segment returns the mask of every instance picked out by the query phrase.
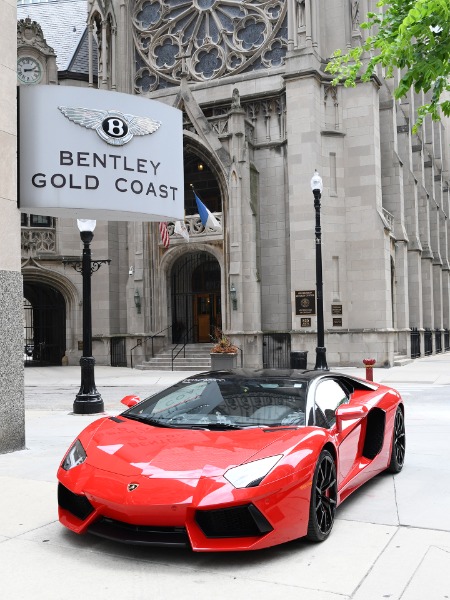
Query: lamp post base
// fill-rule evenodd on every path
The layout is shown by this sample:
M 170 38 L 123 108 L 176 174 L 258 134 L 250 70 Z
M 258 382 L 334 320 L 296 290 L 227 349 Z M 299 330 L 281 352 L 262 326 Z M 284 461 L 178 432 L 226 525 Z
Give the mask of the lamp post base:
M 314 369 L 317 370 L 324 370 L 328 371 L 329 370 L 326 359 L 326 348 L 324 347 L 316 347 L 316 363 Z
M 73 405 L 73 414 L 95 414 L 104 412 L 104 403 L 100 394 L 96 388 L 94 377 L 94 371 L 95 359 L 92 357 L 81 357 L 80 361 L 81 371 L 81 386 Z
M 98 392 L 91 394 L 77 394 L 76 398 L 73 405 L 73 414 L 100 414 L 104 413 L 104 403 L 102 399 L 100 394 Z

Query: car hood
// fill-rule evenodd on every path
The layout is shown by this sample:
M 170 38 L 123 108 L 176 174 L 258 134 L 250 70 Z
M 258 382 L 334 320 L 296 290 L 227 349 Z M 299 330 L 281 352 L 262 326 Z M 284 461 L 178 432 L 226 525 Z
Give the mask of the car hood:
M 120 417 L 116 419 L 104 419 L 94 433 L 86 434 L 86 438 L 81 434 L 80 439 L 87 453 L 86 463 L 101 469 L 122 475 L 143 475 L 152 478 L 198 478 L 202 476 L 221 476 L 228 468 L 248 461 L 282 453 L 300 441 L 308 432 L 309 428 L 276 428 L 272 429 L 254 428 L 240 430 L 218 431 L 159 428 Z

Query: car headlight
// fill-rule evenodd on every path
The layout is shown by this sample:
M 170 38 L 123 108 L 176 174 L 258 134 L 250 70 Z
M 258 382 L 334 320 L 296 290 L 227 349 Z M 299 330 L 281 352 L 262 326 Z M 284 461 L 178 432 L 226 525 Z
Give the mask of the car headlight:
M 256 487 L 279 461 L 283 455 L 276 455 L 244 464 L 239 466 L 230 468 L 224 475 L 225 479 L 231 483 L 236 488 Z
M 72 446 L 68 452 L 61 465 L 63 469 L 67 471 L 81 464 L 86 460 L 87 456 L 85 451 L 80 441 L 77 439 Z

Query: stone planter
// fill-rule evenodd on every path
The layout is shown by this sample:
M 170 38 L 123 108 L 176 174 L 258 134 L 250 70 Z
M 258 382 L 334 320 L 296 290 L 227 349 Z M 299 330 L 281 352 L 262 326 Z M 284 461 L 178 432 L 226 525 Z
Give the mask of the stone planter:
M 233 369 L 237 367 L 237 353 L 211 353 L 211 370 L 229 370 Z

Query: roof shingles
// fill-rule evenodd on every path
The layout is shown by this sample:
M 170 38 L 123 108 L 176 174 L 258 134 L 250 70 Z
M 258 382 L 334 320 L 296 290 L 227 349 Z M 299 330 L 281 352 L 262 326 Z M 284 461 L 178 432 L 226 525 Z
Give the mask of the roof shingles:
M 18 4 L 17 9 L 17 19 L 23 19 L 29 17 L 41 26 L 47 44 L 53 48 L 57 56 L 56 60 L 59 71 L 65 71 L 69 68 L 86 28 L 87 14 L 87 0 L 54 0 L 49 2 L 38 2 L 27 4 Z

